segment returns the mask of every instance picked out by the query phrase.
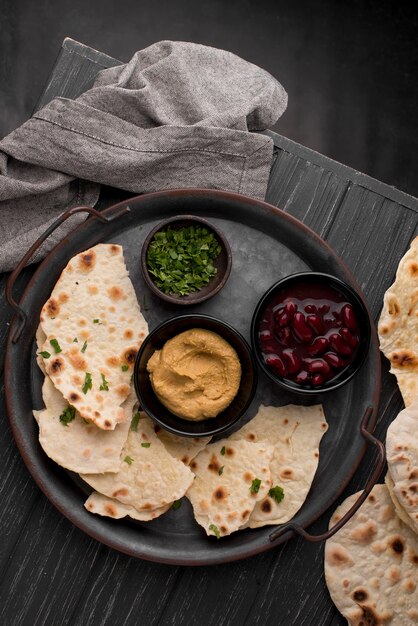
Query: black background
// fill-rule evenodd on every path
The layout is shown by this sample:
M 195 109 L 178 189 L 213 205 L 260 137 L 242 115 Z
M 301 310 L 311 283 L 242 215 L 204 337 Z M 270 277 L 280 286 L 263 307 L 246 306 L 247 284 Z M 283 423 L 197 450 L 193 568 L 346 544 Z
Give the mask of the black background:
M 414 195 L 418 195 L 418 178 L 415 174 L 415 153 L 418 146 L 418 119 L 416 112 L 418 101 L 418 61 L 417 36 L 418 10 L 415 2 L 370 2 L 351 0 L 290 1 L 272 0 L 107 0 L 96 1 L 77 0 L 0 0 L 1 31 L 0 42 L 0 136 L 4 136 L 28 118 L 49 75 L 63 39 L 68 36 L 121 60 L 127 61 L 135 51 L 161 39 L 189 40 L 227 49 L 265 68 L 283 83 L 289 95 L 288 109 L 274 130 L 296 141 Z

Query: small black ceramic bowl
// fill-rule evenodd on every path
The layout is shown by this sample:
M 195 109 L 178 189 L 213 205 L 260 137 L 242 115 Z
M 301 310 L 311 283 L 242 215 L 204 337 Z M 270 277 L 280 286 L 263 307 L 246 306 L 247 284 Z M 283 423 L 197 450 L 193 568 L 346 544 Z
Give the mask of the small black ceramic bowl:
M 190 215 L 184 215 L 164 220 L 151 230 L 144 242 L 141 254 L 141 267 L 146 284 L 158 297 L 167 302 L 174 304 L 183 306 L 199 304 L 207 300 L 217 294 L 223 287 L 226 283 L 230 274 L 232 265 L 232 254 L 228 241 L 220 230 L 204 218 Z M 159 288 L 156 284 L 153 276 L 149 271 L 147 260 L 148 249 L 156 233 L 169 228 L 176 230 L 191 226 L 193 225 L 205 228 L 214 235 L 221 248 L 221 252 L 213 262 L 216 272 L 209 282 L 197 291 L 184 296 L 180 296 L 173 293 L 166 293 Z
M 269 378 L 286 390 L 304 395 L 311 395 L 332 391 L 347 383 L 357 373 L 364 361 L 368 351 L 371 337 L 371 323 L 368 311 L 361 296 L 350 286 L 334 276 L 317 272 L 303 272 L 286 277 L 273 285 L 263 296 L 256 307 L 251 323 L 251 337 L 253 348 L 258 364 Z
M 177 435 L 191 437 L 198 437 L 218 435 L 238 421 L 248 408 L 256 391 L 257 379 L 257 367 L 250 347 L 244 338 L 230 325 L 216 318 L 205 315 L 185 315 L 172 318 L 161 324 L 146 337 L 137 355 L 134 371 L 134 383 L 137 396 L 141 406 L 148 415 L 163 428 Z M 241 382 L 237 393 L 230 405 L 215 417 L 196 422 L 181 418 L 169 411 L 158 399 L 151 385 L 149 374 L 146 368 L 148 361 L 155 351 L 161 349 L 168 340 L 185 331 L 195 328 L 206 329 L 218 334 L 230 344 L 236 351 L 241 365 Z

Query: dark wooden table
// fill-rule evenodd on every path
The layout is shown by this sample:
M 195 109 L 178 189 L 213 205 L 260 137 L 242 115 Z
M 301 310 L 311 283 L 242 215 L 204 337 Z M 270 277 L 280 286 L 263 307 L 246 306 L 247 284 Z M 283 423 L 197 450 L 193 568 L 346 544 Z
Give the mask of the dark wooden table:
M 192 568 L 167 566 L 133 559 L 99 544 L 71 525 L 49 502 L 38 489 L 20 458 L 9 428 L 4 401 L 4 387 L 2 383 L 1 405 L 0 564 L 0 625 L 78 625 L 212 625 L 336 626 L 347 623 L 333 607 L 325 585 L 323 570 L 323 546 L 296 539 L 274 550 L 240 562 L 219 566 Z M 418 220 L 418 200 L 325 157 L 275 133 L 268 133 L 273 137 L 275 148 L 267 201 L 285 210 L 304 222 L 330 243 L 350 267 L 364 291 L 374 316 L 378 319 L 384 292 L 393 280 L 398 262 L 417 232 Z M 91 85 L 99 69 L 118 64 L 117 60 L 67 39 L 37 107 L 41 107 L 55 96 L 74 98 Z M 394 378 L 388 372 L 388 364 L 384 360 L 382 394 L 376 434 L 383 440 L 388 425 L 403 406 Z M 360 469 L 347 488 L 343 498 L 363 487 L 371 473 L 375 459 L 373 451 L 368 450 Z M 0 339 L 3 353 L 11 314 L 3 296 L 7 275 L 0 278 L 2 294 L 0 314 Z M 102 208 L 128 196 L 119 190 L 103 188 L 100 204 Z M 326 529 L 330 511 L 311 527 L 316 534 Z M 26 268 L 20 283 L 21 289 L 34 268 Z

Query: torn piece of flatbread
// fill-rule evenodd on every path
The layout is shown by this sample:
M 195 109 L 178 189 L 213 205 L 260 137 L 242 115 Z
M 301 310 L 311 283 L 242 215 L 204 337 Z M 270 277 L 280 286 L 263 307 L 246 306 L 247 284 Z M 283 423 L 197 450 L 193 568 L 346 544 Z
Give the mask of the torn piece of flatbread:
M 401 508 L 406 513 L 415 532 L 418 533 L 418 396 L 413 403 L 400 412 L 393 422 L 389 426 L 386 438 L 386 446 L 388 469 L 392 480 L 393 492 Z
M 166 506 L 179 499 L 184 495 L 195 477 L 192 472 L 185 464 L 171 456 L 155 434 L 152 421 L 148 417 L 144 417 L 138 421 L 135 430 L 130 429 L 121 457 L 119 473 L 91 474 L 81 474 L 81 478 L 97 491 L 102 494 L 131 506 L 140 511 L 151 511 Z
M 205 530 L 207 535 L 226 536 L 237 530 L 245 524 L 258 501 L 265 497 L 271 486 L 271 478 L 269 466 L 273 455 L 273 447 L 266 443 L 252 443 L 242 440 L 233 441 L 224 439 L 209 445 L 191 462 L 191 467 L 196 477 L 186 495 L 191 502 L 196 520 Z
M 120 467 L 120 456 L 127 437 L 130 424 L 130 419 L 125 422 L 117 425 L 113 431 L 104 431 L 91 422 L 86 422 L 76 411 L 72 410 L 70 406 L 59 391 L 55 387 L 47 376 L 43 382 L 42 393 L 45 409 L 33 412 L 39 426 L 39 441 L 46 454 L 57 463 L 66 469 L 79 473 L 89 473 L 118 472 Z M 122 406 L 130 418 L 136 401 L 136 396 L 133 389 Z
M 321 405 L 309 406 L 290 405 L 279 407 L 261 405 L 256 416 L 239 430 L 231 435 L 230 440 L 244 439 L 250 442 L 267 442 L 274 446 L 274 452 L 271 464 L 272 486 L 283 488 L 284 498 L 279 502 L 267 493 L 265 498 L 257 504 L 247 524 L 251 528 L 283 523 L 292 519 L 304 502 L 312 485 L 319 461 L 319 444 L 328 427 Z
M 170 508 L 170 504 L 150 511 L 139 511 L 133 507 L 122 503 L 97 492 L 93 492 L 86 501 L 84 505 L 87 510 L 92 513 L 116 519 L 120 519 L 127 516 L 133 519 L 141 521 L 151 521 L 164 513 Z
M 366 500 L 354 515 L 325 545 L 325 578 L 332 599 L 337 608 L 352 626 L 368 625 L 395 626 L 410 626 L 418 622 L 418 537 L 397 516 L 386 485 L 378 484 L 373 489 Z M 336 510 L 330 521 L 330 527 L 334 526 L 349 509 L 359 497 L 360 493 L 356 493 L 347 498 Z
M 56 387 L 68 402 L 78 410 L 81 416 L 105 430 L 115 429 L 116 424 L 127 419 L 122 404 L 129 394 L 132 371 L 138 349 L 148 331 L 147 323 L 141 313 L 133 286 L 129 278 L 123 257 L 122 247 L 114 244 L 100 244 L 73 257 L 66 266 L 41 312 L 41 325 L 46 338 L 42 348 L 44 368 Z
M 396 376 L 406 407 L 418 396 L 418 236 L 412 242 L 410 247 L 399 263 L 395 281 L 384 294 L 384 303 L 378 325 L 378 331 L 381 350 L 389 360 L 391 365 L 390 371 Z
M 155 423 L 154 429 L 159 439 L 164 445 L 168 452 L 174 457 L 180 460 L 187 465 L 203 450 L 210 441 L 212 437 L 204 437 L 198 438 L 184 437 L 173 434 L 161 428 Z

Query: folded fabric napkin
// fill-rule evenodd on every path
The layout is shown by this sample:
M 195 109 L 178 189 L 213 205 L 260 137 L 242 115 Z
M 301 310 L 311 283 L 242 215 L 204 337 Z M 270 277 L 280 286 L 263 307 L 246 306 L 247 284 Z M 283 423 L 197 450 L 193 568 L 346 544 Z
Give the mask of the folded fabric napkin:
M 288 97 L 281 84 L 265 71 L 229 52 L 193 43 L 162 41 L 136 53 L 129 63 L 100 72 L 92 88 L 75 100 L 56 98 L 0 142 L 0 271 L 12 269 L 32 243 L 65 209 L 86 204 L 92 206 L 97 202 L 101 183 L 138 193 L 174 188 L 199 187 L 229 190 L 263 199 L 267 188 L 273 147 L 271 139 L 263 135 L 247 132 L 267 129 L 285 111 Z M 51 237 L 34 260 L 38 260 L 77 223 L 85 219 L 85 214 L 73 217 Z

